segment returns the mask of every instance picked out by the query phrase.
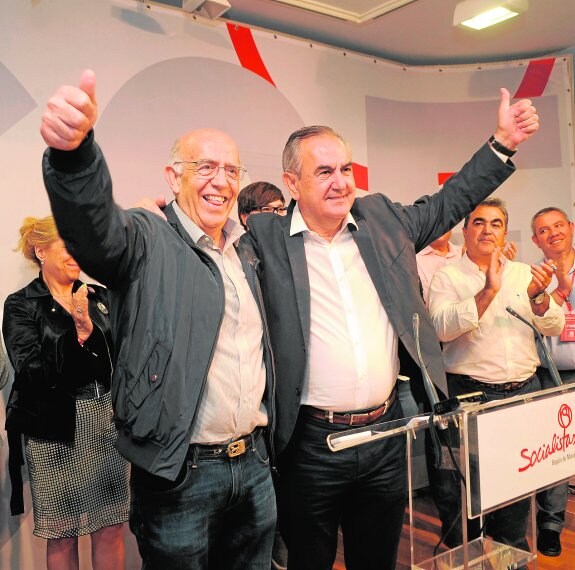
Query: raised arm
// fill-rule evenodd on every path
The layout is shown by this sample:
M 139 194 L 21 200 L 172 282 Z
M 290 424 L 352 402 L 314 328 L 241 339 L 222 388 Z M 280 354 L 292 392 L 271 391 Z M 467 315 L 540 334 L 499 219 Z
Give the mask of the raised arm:
M 68 250 L 85 272 L 110 288 L 116 288 L 135 278 L 145 261 L 145 250 L 154 243 L 155 222 L 149 223 L 149 217 L 126 212 L 114 203 L 111 178 L 104 156 L 95 141 L 93 128 L 98 115 L 95 74 L 90 70 L 84 70 L 77 86 L 61 86 L 48 101 L 42 118 L 41 135 L 49 147 L 44 154 L 43 165 L 44 180 L 59 233 L 65 242 Z

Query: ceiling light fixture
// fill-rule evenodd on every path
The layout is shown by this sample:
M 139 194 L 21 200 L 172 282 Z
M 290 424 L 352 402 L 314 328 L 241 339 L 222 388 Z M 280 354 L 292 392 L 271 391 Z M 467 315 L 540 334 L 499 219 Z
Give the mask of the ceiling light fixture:
M 184 11 L 192 13 L 212 19 L 217 19 L 227 11 L 230 9 L 231 5 L 227 0 L 182 0 L 182 8 Z
M 463 26 L 475 29 L 480 30 L 506 20 L 526 11 L 529 5 L 528 0 L 465 0 L 456 4 L 454 15 L 453 26 Z

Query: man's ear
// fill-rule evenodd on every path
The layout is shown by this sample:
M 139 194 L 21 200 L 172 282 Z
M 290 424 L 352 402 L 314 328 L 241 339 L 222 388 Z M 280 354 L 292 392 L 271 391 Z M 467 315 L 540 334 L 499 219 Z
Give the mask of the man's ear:
M 292 198 L 297 201 L 299 198 L 299 191 L 297 187 L 297 176 L 290 172 L 285 171 L 282 176 L 283 182 L 285 186 L 288 190 Z
M 165 177 L 174 195 L 178 195 L 180 190 L 181 176 L 177 175 L 172 165 L 167 165 L 164 171 Z

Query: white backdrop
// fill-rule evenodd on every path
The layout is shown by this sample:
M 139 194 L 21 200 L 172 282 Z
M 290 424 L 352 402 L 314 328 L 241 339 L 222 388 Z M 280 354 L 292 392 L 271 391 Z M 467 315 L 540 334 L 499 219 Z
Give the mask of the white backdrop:
M 437 189 L 439 175 L 455 171 L 494 132 L 500 87 L 507 87 L 513 95 L 520 89 L 532 97 L 541 115 L 542 130 L 519 150 L 515 161 L 520 170 L 497 192 L 508 202 L 512 235 L 519 240 L 521 260 L 537 260 L 539 251 L 530 243 L 529 219 L 538 208 L 556 204 L 571 213 L 574 189 L 573 100 L 572 56 L 565 56 L 539 64 L 527 61 L 471 66 L 410 68 L 268 32 L 207 21 L 173 9 L 130 0 L 35 0 L 4 0 L 0 30 L 0 166 L 3 207 L 0 213 L 1 300 L 36 276 L 34 269 L 13 251 L 22 219 L 29 215 L 42 216 L 50 214 L 39 167 L 44 146 L 38 132 L 42 110 L 49 96 L 62 83 L 75 84 L 83 67 L 96 70 L 100 117 L 95 134 L 108 159 L 113 174 L 117 202 L 127 207 L 141 196 L 169 192 L 162 173 L 172 142 L 184 132 L 202 126 L 219 127 L 236 138 L 249 173 L 243 184 L 265 178 L 281 187 L 281 151 L 290 132 L 306 124 L 328 124 L 351 142 L 359 187 L 364 191 L 385 193 L 404 203 Z M 16 518 L 8 517 L 5 450 L 0 450 L 0 568 L 43 568 L 43 542 L 30 537 L 31 514 Z M 2 402 L 0 422 L 4 423 Z

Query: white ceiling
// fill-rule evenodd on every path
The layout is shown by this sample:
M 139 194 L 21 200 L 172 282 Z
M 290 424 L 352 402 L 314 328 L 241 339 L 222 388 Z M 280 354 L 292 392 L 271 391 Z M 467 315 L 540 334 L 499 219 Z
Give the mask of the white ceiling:
M 532 58 L 565 52 L 574 53 L 575 39 L 575 0 L 529 0 L 529 11 L 487 30 L 477 31 L 457 28 L 452 25 L 454 9 L 459 0 L 414 0 L 371 21 L 355 23 L 286 4 L 284 0 L 228 0 L 231 5 L 224 18 L 248 25 L 262 28 L 409 65 L 440 65 L 462 63 L 479 63 Z M 358 0 L 309 0 L 308 4 L 333 5 L 334 9 L 347 11 L 361 15 L 384 4 L 401 5 L 399 0 L 374 1 Z M 295 4 L 307 3 L 299 0 Z

